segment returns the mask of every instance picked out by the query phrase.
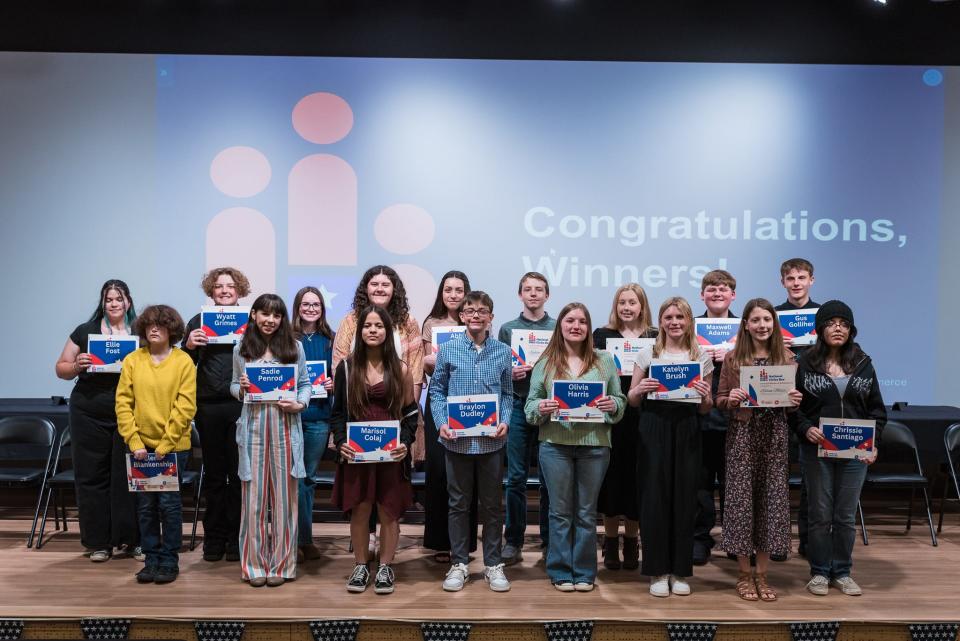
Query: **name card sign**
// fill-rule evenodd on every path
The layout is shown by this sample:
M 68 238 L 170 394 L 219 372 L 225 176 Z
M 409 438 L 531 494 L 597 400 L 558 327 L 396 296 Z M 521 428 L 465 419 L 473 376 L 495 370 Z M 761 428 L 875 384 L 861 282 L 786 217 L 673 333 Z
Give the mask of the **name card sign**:
M 239 342 L 246 330 L 250 311 L 250 306 L 202 306 L 201 311 L 201 317 L 200 321 L 201 327 L 208 339 L 208 344 L 235 344 Z
M 795 382 L 797 365 L 775 366 L 743 366 L 740 371 L 740 387 L 748 392 L 748 398 L 740 403 L 741 407 L 789 407 L 793 405 L 789 397 L 789 392 L 795 388 Z
M 90 334 L 87 339 L 88 343 L 87 349 L 91 359 L 91 364 L 86 371 L 93 373 L 120 373 L 123 359 L 129 354 L 139 348 L 139 336 L 119 336 L 96 334 Z
M 171 452 L 161 458 L 157 458 L 155 453 L 150 452 L 145 460 L 136 460 L 131 453 L 126 453 L 126 467 L 129 492 L 179 491 L 179 482 L 177 470 L 176 455 Z
M 437 354 L 441 346 L 447 342 L 457 334 L 465 332 L 466 326 L 437 326 L 431 329 L 432 335 L 431 339 L 432 345 L 432 353 Z
M 552 419 L 560 421 L 591 422 L 604 422 L 604 413 L 596 407 L 597 402 L 605 396 L 606 381 L 555 380 L 552 384 L 551 396 L 559 405 L 558 410 L 553 414 Z
M 497 394 L 484 394 L 469 396 L 452 396 L 447 398 L 448 418 L 448 426 L 456 437 L 477 436 L 494 436 L 498 428 L 499 422 L 499 399 Z
M 297 400 L 297 364 L 249 364 L 244 367 L 250 382 L 250 386 L 244 396 L 244 402 L 267 402 L 283 400 Z
M 328 394 L 324 384 L 328 377 L 327 361 L 323 360 L 306 361 L 307 372 L 311 383 L 311 398 L 327 398 Z
M 699 403 L 701 399 L 700 394 L 691 386 L 702 378 L 702 366 L 700 362 L 690 361 L 686 362 L 666 361 L 654 359 L 651 363 L 648 373 L 648 377 L 656 379 L 659 383 L 658 389 L 648 393 L 647 398 L 651 400 L 666 400 Z
M 696 318 L 695 322 L 697 343 L 703 348 L 720 348 L 728 350 L 734 346 L 741 320 L 736 318 Z
M 821 417 L 819 425 L 824 434 L 825 438 L 818 446 L 818 456 L 826 458 L 857 459 L 869 458 L 875 455 L 875 442 L 876 420 L 864 420 Z
M 618 375 L 623 376 L 628 376 L 632 374 L 637 356 L 642 348 L 653 345 L 657 339 L 654 338 L 608 338 L 606 341 L 606 346 L 604 350 L 608 352 L 613 356 Z
M 806 346 L 813 345 L 816 341 L 816 328 L 815 319 L 818 308 L 807 308 L 798 310 L 782 311 L 777 312 L 782 334 L 785 339 L 792 339 L 792 346 Z
M 398 420 L 383 421 L 347 422 L 347 433 L 348 443 L 355 453 L 351 463 L 371 463 L 388 462 L 392 460 L 390 452 L 399 446 L 399 437 L 400 425 Z
M 513 329 L 511 333 L 511 345 L 513 366 L 527 365 L 532 366 L 536 363 L 549 343 L 553 334 L 552 330 Z

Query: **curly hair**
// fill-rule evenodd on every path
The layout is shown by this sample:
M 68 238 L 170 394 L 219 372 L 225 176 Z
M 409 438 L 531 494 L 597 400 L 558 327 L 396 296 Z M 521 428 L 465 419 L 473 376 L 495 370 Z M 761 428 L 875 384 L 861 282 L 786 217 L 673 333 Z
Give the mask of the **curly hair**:
M 142 340 L 147 341 L 147 333 L 150 327 L 155 325 L 166 328 L 169 334 L 169 342 L 171 346 L 180 342 L 184 335 L 185 331 L 184 321 L 180 315 L 174 308 L 167 305 L 160 304 L 148 306 L 136 319 L 133 326 L 134 331 Z
M 212 298 L 215 284 L 217 280 L 220 276 L 225 274 L 230 276 L 235 282 L 238 298 L 242 298 L 250 294 L 250 283 L 246 276 L 239 270 L 233 267 L 227 266 L 212 269 L 205 274 L 201 282 L 201 288 L 208 297 Z
M 356 289 L 352 305 L 352 310 L 359 320 L 359 313 L 369 306 L 374 305 L 370 302 L 367 292 L 368 283 L 374 276 L 384 275 L 389 278 L 393 286 L 393 295 L 386 308 L 395 326 L 402 330 L 409 318 L 409 305 L 404 285 L 396 271 L 387 265 L 377 265 L 368 269 L 362 277 Z

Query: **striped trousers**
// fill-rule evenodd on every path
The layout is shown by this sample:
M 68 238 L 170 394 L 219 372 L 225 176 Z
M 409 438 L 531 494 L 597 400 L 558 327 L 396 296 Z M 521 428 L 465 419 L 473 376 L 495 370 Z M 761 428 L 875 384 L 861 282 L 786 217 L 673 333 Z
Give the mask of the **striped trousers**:
M 292 579 L 296 577 L 298 479 L 292 476 L 293 462 L 289 438 L 290 432 L 289 419 L 275 404 L 250 406 L 246 448 L 250 455 L 251 481 L 242 481 L 242 509 L 240 529 L 240 543 L 242 575 L 244 580 L 274 576 Z

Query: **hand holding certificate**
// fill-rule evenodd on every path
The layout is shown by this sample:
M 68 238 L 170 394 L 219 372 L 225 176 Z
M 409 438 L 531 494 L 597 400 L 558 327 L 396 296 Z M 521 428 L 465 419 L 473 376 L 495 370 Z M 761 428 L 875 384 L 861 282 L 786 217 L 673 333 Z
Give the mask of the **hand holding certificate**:
M 658 383 L 658 387 L 646 395 L 649 400 L 669 400 L 696 403 L 701 403 L 703 395 L 698 387 L 702 382 L 702 363 L 693 361 L 685 362 L 668 361 L 654 359 L 651 363 L 648 373 L 649 379 L 655 379 Z
M 552 330 L 513 329 L 511 335 L 511 346 L 513 361 L 513 366 L 533 366 L 537 361 L 549 343 L 553 334 Z
M 816 326 L 815 319 L 818 308 L 808 308 L 804 309 L 777 312 L 783 338 L 793 346 L 806 346 L 813 345 L 816 341 Z
M 163 457 L 157 458 L 155 453 L 150 452 L 143 460 L 136 460 L 131 453 L 126 453 L 126 465 L 128 488 L 130 492 L 179 491 L 179 480 L 177 471 L 176 454 L 170 453 Z
M 406 454 L 406 447 L 399 440 L 400 423 L 396 420 L 383 421 L 347 422 L 347 442 L 341 446 L 341 452 L 349 463 L 371 463 L 390 462 L 401 460 Z
M 447 398 L 448 418 L 447 426 L 449 435 L 455 438 L 474 436 L 481 436 L 492 437 L 496 436 L 500 426 L 499 418 L 499 398 L 495 393 L 471 396 L 452 396 Z
M 864 420 L 821 417 L 819 426 L 822 436 L 818 445 L 818 456 L 825 458 L 858 459 L 871 461 L 876 455 L 875 440 L 876 420 Z
M 315 399 L 328 398 L 328 393 L 325 384 L 328 379 L 327 370 L 327 361 L 322 360 L 316 361 L 306 361 L 306 365 L 311 385 L 311 398 Z
M 568 380 L 556 380 L 552 382 L 551 393 L 551 400 L 556 404 L 556 408 L 552 413 L 552 419 L 560 421 L 583 422 L 604 422 L 604 413 L 615 409 L 615 401 L 606 396 L 606 381 Z
M 246 330 L 250 308 L 245 306 L 228 306 L 224 307 L 202 306 L 201 311 L 200 328 L 207 337 L 207 344 L 235 344 L 239 342 Z
M 628 376 L 632 374 L 637 357 L 643 347 L 654 345 L 656 338 L 606 338 L 606 345 L 604 351 L 608 352 L 614 357 L 614 362 L 617 368 L 617 374 L 621 376 Z
M 295 401 L 297 397 L 297 364 L 246 364 L 245 369 L 248 385 L 244 394 L 244 403 L 290 400 Z
M 139 348 L 139 336 L 120 336 L 96 334 L 89 334 L 88 339 L 88 353 L 90 361 L 88 371 L 92 373 L 120 373 L 123 359 L 129 354 Z
M 740 388 L 746 392 L 746 397 L 740 401 L 741 407 L 790 407 L 796 405 L 790 391 L 794 391 L 797 365 L 793 364 L 777 366 L 743 366 L 740 371 Z

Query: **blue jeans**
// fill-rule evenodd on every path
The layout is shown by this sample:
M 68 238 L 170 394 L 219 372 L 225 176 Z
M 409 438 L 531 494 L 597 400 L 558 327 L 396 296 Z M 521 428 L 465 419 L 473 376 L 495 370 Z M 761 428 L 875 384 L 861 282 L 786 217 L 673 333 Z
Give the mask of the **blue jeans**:
M 306 477 L 299 479 L 298 487 L 298 545 L 302 546 L 312 544 L 312 531 L 315 484 L 312 478 L 328 444 L 329 424 L 326 420 L 302 422 L 303 442 L 303 454 Z
M 610 448 L 598 446 L 573 446 L 541 442 L 539 453 L 539 463 L 550 494 L 549 521 L 550 531 L 546 565 L 546 571 L 553 584 L 564 581 L 594 583 L 597 573 L 597 499 L 610 459 Z
M 522 546 L 527 523 L 527 480 L 531 459 L 535 453 L 539 442 L 539 428 L 526 422 L 521 399 L 515 397 L 507 437 L 506 511 L 505 542 L 518 548 Z M 540 469 L 539 517 L 540 537 L 545 548 L 548 544 L 549 536 L 548 518 L 549 496 L 542 471 Z
M 182 544 L 182 531 L 183 527 L 181 494 L 177 491 L 164 491 L 162 492 L 140 492 L 136 493 L 141 548 L 146 557 L 145 566 L 157 568 L 164 567 L 178 567 L 178 554 Z M 176 452 L 178 475 L 182 476 L 182 470 L 186 467 L 189 451 Z
M 821 575 L 831 579 L 849 576 L 852 565 L 852 552 L 856 536 L 855 525 L 856 508 L 867 472 L 868 465 L 854 459 L 830 459 L 817 457 L 815 447 L 807 444 L 800 444 L 803 449 L 802 461 L 808 498 L 809 526 L 806 552 L 809 561 L 811 575 Z

